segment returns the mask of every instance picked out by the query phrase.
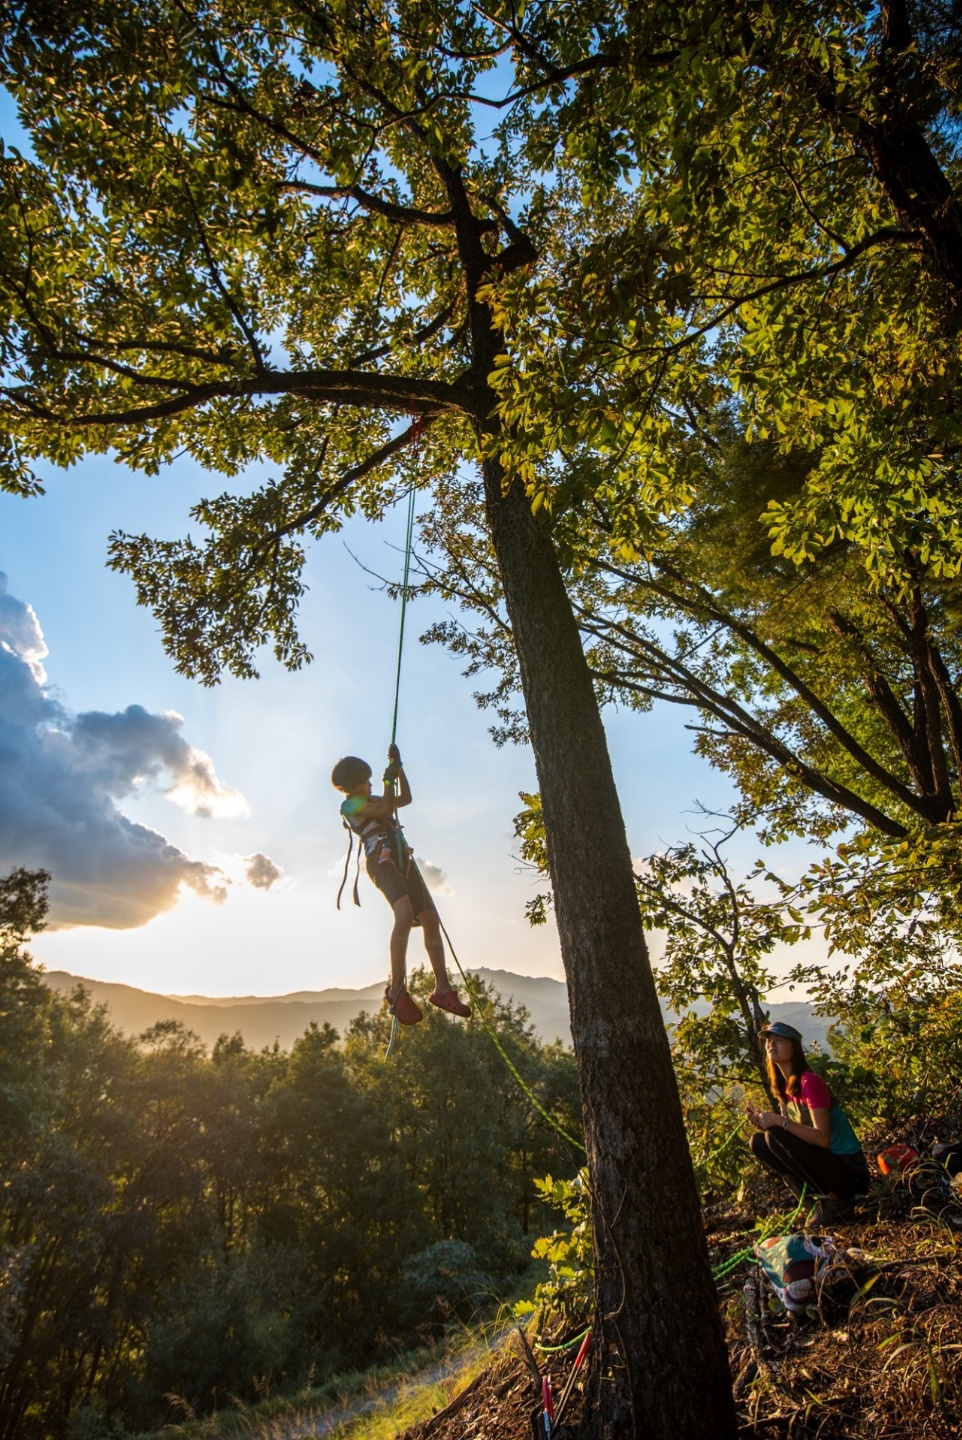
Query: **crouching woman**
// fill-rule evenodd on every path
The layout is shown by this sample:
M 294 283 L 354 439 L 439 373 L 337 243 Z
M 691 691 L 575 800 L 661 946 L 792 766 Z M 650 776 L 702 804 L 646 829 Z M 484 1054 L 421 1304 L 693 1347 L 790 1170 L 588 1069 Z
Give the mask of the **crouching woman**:
M 795 1196 L 819 1197 L 820 1203 L 810 1222 L 816 1226 L 852 1219 L 854 1199 L 868 1190 L 869 1177 L 864 1153 L 844 1111 L 835 1103 L 825 1080 L 810 1068 L 802 1049 L 800 1033 L 793 1026 L 777 1021 L 764 1027 L 758 1037 L 764 1048 L 771 1093 L 778 1098 L 779 1111 L 749 1109 L 749 1117 L 757 1131 L 748 1142 L 755 1158 L 782 1178 Z

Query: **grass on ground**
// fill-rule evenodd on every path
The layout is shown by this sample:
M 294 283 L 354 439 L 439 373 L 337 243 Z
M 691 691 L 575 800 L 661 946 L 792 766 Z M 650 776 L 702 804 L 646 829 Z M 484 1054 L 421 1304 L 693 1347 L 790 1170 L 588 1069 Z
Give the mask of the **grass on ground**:
M 389 1440 L 446 1407 L 478 1375 L 485 1370 L 512 1321 L 510 1307 L 502 1305 L 493 1317 L 452 1329 L 438 1342 L 400 1354 L 389 1363 L 329 1378 L 323 1385 L 249 1405 L 240 1403 L 200 1419 L 192 1418 L 187 1407 L 184 1419 L 130 1440 L 298 1440 L 302 1437 L 322 1436 L 337 1440 Z

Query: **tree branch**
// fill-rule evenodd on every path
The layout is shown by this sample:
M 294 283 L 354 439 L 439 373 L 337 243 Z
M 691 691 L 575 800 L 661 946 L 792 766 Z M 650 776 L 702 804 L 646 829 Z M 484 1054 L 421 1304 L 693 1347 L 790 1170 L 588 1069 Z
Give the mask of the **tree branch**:
M 400 450 L 412 443 L 416 434 L 420 437 L 424 432 L 424 426 L 412 424 L 362 461 L 346 470 L 324 493 L 315 504 L 283 525 L 271 530 L 255 548 L 252 553 L 257 554 L 275 544 L 288 535 L 302 530 L 322 516 L 332 502 L 349 489 L 351 485 L 382 465 Z
M 410 343 L 414 345 L 421 345 L 442 330 L 456 309 L 461 296 L 458 295 L 443 307 L 439 314 L 412 335 Z M 382 358 L 391 353 L 392 345 L 388 342 L 378 347 L 373 348 L 350 359 L 349 368 L 358 368 Z
M 861 816 L 883 833 L 900 837 L 906 833 L 905 827 L 845 785 L 805 762 L 766 726 L 731 697 L 714 689 L 676 658 L 670 656 L 656 645 L 630 632 L 625 632 L 629 639 L 623 648 L 642 652 L 653 658 L 670 683 L 677 685 L 694 697 L 694 703 L 725 725 L 729 733 L 738 735 L 766 753 L 780 765 L 800 779 L 805 786 L 829 801 Z M 911 809 L 920 810 L 918 799 L 909 791 Z M 605 622 L 606 629 L 620 630 L 616 622 Z M 579 621 L 591 633 L 599 633 L 588 624 Z
M 263 353 L 255 332 L 248 323 L 242 309 L 231 293 L 220 272 L 220 268 L 216 261 L 210 248 L 204 226 L 190 186 L 185 184 L 184 189 L 190 208 L 193 214 L 198 238 L 206 261 L 208 272 L 215 287 L 227 306 L 250 349 L 256 371 L 260 374 L 265 373 L 266 367 Z
M 437 228 L 453 228 L 455 218 L 451 212 L 430 212 L 393 202 L 372 194 L 356 184 L 347 186 L 326 186 L 304 181 L 292 181 L 281 182 L 278 189 L 307 193 L 323 198 L 352 198 L 366 211 L 377 214 L 404 228 L 410 226 L 425 226 Z
M 796 671 L 756 634 L 752 629 L 718 606 L 711 594 L 702 586 L 692 585 L 698 600 L 682 599 L 675 591 L 669 591 L 650 578 L 643 583 L 650 589 L 693 613 L 701 609 L 716 622 L 722 624 L 760 656 L 795 692 L 821 721 L 828 731 L 862 768 L 904 805 L 920 814 L 920 798 L 867 751 Z M 662 561 L 661 568 L 675 582 L 685 586 L 686 581 Z M 609 569 L 627 579 L 623 572 L 599 561 L 600 568 Z
M 79 413 L 75 410 L 63 415 L 33 400 L 21 387 L 0 387 L 0 397 L 6 398 L 11 409 L 41 421 L 73 427 L 108 426 L 126 427 L 166 419 L 221 398 L 244 399 L 296 394 L 319 401 L 427 415 L 445 411 L 476 415 L 481 404 L 465 376 L 453 382 L 384 375 L 360 370 L 297 372 L 270 372 L 252 378 L 193 384 L 171 380 L 169 386 L 180 391 L 164 402 L 121 409 Z M 87 357 L 87 364 L 104 364 L 98 357 Z

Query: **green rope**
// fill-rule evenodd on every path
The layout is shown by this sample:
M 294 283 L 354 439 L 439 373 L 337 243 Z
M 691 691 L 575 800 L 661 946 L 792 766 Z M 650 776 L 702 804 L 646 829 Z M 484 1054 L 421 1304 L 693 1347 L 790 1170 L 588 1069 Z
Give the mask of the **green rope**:
M 712 1152 L 694 1165 L 696 1173 L 703 1171 L 711 1162 L 724 1152 L 744 1127 L 747 1122 L 747 1115 L 739 1120 L 735 1127 L 723 1142 Z
M 508 1055 L 478 1002 L 477 996 L 461 965 L 451 940 L 442 922 L 440 927 L 479 1017 L 509 1070 L 535 1109 L 566 1142 L 584 1154 L 584 1146 L 564 1130 L 539 1102 Z M 396 744 L 406 607 L 408 598 L 415 512 L 416 490 L 412 484 L 408 493 L 408 508 L 402 588 L 394 707 L 391 734 L 391 746 Z M 397 1019 L 393 1017 L 392 1033 L 384 1059 L 389 1057 L 397 1036 Z
M 756 1246 L 762 1243 L 776 1233 L 777 1229 L 792 1225 L 805 1205 L 807 1184 L 803 1184 L 802 1193 L 792 1213 L 785 1219 L 779 1214 L 772 1217 L 753 1244 L 737 1252 L 711 1270 L 716 1283 L 724 1279 L 741 1264 L 744 1260 L 754 1258 Z
M 553 1346 L 549 1346 L 538 1342 L 534 1342 L 534 1348 L 540 1352 L 547 1354 L 560 1353 L 569 1350 L 582 1341 L 591 1332 L 591 1327 L 589 1326 L 571 1340 L 561 1345 Z
M 401 603 L 394 703 L 390 743 L 392 747 L 396 744 L 396 740 L 403 652 L 405 617 L 408 595 L 415 512 L 416 490 L 413 483 L 408 492 L 408 509 L 406 531 L 404 566 L 401 593 Z M 390 1036 L 383 1059 L 388 1060 L 399 1037 L 400 1029 L 397 1017 L 393 1013 Z
M 510 1072 L 534 1108 L 551 1127 L 570 1145 L 583 1154 L 587 1153 L 584 1146 L 564 1129 L 544 1108 L 525 1081 L 504 1048 L 499 1037 L 485 1014 L 484 1009 L 479 1003 L 477 993 L 462 967 L 450 937 L 442 921 L 439 920 L 440 928 L 479 1018 Z
M 415 512 L 416 490 L 413 484 L 408 491 L 408 510 L 403 577 L 401 593 L 401 606 L 394 705 L 391 733 L 391 745 L 394 746 L 396 742 L 405 622 L 405 615 L 409 590 L 409 582 Z

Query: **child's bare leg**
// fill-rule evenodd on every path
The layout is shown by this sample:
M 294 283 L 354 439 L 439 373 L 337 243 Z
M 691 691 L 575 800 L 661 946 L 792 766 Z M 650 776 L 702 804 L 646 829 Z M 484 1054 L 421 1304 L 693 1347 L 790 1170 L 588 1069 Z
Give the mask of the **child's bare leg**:
M 394 923 L 390 939 L 391 981 L 391 995 L 395 1000 L 406 984 L 406 957 L 408 940 L 414 921 L 413 909 L 409 897 L 403 896 L 393 905 Z
M 424 945 L 434 973 L 436 984 L 436 993 L 442 995 L 450 992 L 452 988 L 447 972 L 443 939 L 440 932 L 440 924 L 438 912 L 432 908 L 425 908 L 418 917 L 423 933 Z

